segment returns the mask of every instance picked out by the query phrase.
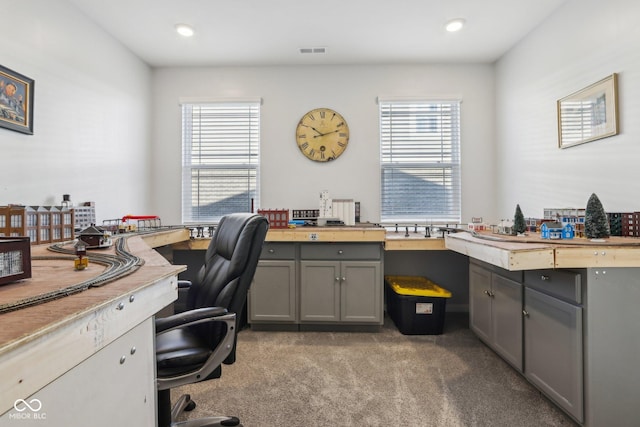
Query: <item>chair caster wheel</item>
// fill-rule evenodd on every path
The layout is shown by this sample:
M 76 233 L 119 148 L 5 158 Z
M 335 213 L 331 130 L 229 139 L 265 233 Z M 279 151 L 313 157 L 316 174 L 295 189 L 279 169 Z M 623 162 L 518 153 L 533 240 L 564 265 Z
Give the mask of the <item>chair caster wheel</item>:
M 230 419 L 222 421 L 221 424 L 223 426 L 231 426 L 235 427 L 240 426 L 240 420 L 236 417 L 230 417 Z

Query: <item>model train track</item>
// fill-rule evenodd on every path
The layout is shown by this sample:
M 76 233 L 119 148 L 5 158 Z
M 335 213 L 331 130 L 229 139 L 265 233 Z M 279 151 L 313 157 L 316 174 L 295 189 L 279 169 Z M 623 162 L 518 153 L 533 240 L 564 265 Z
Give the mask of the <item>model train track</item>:
M 128 251 L 126 243 L 128 235 L 117 239 L 114 245 L 115 255 L 91 252 L 87 256 L 90 262 L 106 266 L 105 270 L 99 275 L 85 281 L 59 289 L 5 304 L 0 305 L 0 314 L 47 302 L 84 291 L 93 287 L 99 287 L 132 273 L 144 264 L 144 260 Z M 61 255 L 51 255 L 35 256 L 31 259 L 38 260 L 72 260 L 76 258 L 75 251 L 64 247 L 65 242 L 52 245 L 47 249 Z

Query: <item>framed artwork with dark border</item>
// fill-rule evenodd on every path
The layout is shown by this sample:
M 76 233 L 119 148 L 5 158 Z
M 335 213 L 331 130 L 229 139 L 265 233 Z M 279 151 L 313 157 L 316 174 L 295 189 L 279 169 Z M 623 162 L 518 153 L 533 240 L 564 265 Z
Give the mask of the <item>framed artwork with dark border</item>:
M 34 80 L 0 65 L 0 127 L 27 134 L 33 134 L 33 117 L 34 95 Z
M 617 75 L 615 73 L 591 85 L 557 101 L 559 148 L 566 148 L 618 134 L 619 130 L 618 117 Z

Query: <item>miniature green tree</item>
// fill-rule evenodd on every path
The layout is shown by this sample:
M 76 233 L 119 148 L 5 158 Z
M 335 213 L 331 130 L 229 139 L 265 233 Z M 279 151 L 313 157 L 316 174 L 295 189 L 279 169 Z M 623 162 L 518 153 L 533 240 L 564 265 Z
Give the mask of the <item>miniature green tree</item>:
M 526 230 L 526 223 L 524 217 L 524 216 L 519 205 L 520 204 L 517 204 L 514 217 L 513 229 L 513 233 L 517 235 L 517 234 L 521 234 L 525 232 Z
M 585 236 L 590 239 L 595 239 L 610 237 L 610 227 L 606 213 L 599 199 L 594 192 L 590 197 L 587 204 L 585 212 Z

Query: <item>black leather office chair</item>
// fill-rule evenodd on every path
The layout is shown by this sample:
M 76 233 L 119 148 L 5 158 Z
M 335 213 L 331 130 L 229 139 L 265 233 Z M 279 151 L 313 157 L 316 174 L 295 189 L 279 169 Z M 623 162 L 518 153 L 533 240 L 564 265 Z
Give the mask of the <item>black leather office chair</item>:
M 213 417 L 179 423 L 175 421 L 182 411 L 195 408 L 195 404 L 188 395 L 182 396 L 172 408 L 170 400 L 170 389 L 182 385 L 220 377 L 222 363 L 230 364 L 235 362 L 236 337 L 239 323 L 239 317 L 245 304 L 248 290 L 254 275 L 268 227 L 268 222 L 265 217 L 253 214 L 238 213 L 225 216 L 220 221 L 206 252 L 205 262 L 187 292 L 187 311 L 156 320 L 156 349 L 158 396 L 158 423 L 160 427 L 177 425 L 188 426 L 239 426 L 239 420 L 234 417 Z M 189 285 L 181 280 L 179 286 Z

